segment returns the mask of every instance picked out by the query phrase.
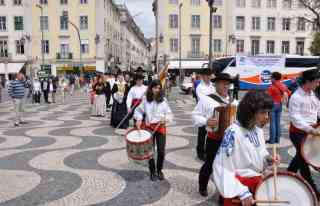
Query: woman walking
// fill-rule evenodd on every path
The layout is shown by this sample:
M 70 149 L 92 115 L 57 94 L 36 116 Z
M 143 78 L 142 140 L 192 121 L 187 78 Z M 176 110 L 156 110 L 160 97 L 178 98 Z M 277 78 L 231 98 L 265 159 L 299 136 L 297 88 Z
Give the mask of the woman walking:
M 93 117 L 94 116 L 103 116 L 104 118 L 106 111 L 106 102 L 105 91 L 105 87 L 104 85 L 102 76 L 98 76 L 97 81 L 97 83 L 93 86 L 93 90 L 95 93 L 95 100 L 92 112 Z

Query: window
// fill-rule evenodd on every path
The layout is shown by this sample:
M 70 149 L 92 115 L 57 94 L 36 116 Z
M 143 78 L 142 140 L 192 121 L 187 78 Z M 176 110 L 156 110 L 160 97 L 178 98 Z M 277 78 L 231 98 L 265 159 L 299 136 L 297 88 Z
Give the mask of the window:
M 277 0 L 267 0 L 267 8 L 277 8 Z
M 42 53 L 47 54 L 49 54 L 49 40 L 43 40 L 42 43 Z
M 60 57 L 63 59 L 68 59 L 69 57 L 69 44 L 67 43 L 61 43 L 60 46 Z
M 275 31 L 276 19 L 275 17 L 268 17 L 267 22 L 268 20 L 267 25 L 267 30 L 270 31 Z
M 244 40 L 236 40 L 236 52 L 239 53 L 243 53 L 244 51 Z
M 172 28 L 178 28 L 178 15 L 176 14 L 171 14 L 169 17 L 169 27 Z
M 8 57 L 8 41 L 6 40 L 0 40 L 0 57 Z
M 14 19 L 14 26 L 15 30 L 23 30 L 24 29 L 23 18 L 22 16 L 15 16 Z
M 200 15 L 192 15 L 191 18 L 191 27 L 194 28 L 200 28 Z
M 63 11 L 62 17 L 61 15 L 60 18 L 60 30 L 68 30 L 68 13 L 67 11 Z
M 258 39 L 252 39 L 251 42 L 251 54 L 254 55 L 258 55 L 260 52 L 260 40 Z
M 81 43 L 81 53 L 88 54 L 89 52 L 89 43 Z
M 7 16 L 0 16 L 0 31 L 6 31 L 7 30 L 6 17 Z
M 48 20 L 48 16 L 40 16 L 40 29 L 43 30 L 48 30 L 49 29 L 48 26 L 49 25 Z
M 80 30 L 87 30 L 88 28 L 88 16 L 80 16 Z
M 281 47 L 282 54 L 289 54 L 290 52 L 290 42 L 288 41 L 282 41 L 282 49 Z
M 200 6 L 201 2 L 201 0 L 191 0 L 191 5 L 196 6 Z
M 16 54 L 23 55 L 24 53 L 24 42 L 20 40 L 17 40 L 15 41 L 16 45 Z
M 173 52 L 178 52 L 178 39 L 174 38 L 175 39 L 170 39 L 170 51 Z
M 22 5 L 22 0 L 14 0 L 13 3 L 15 5 Z
M 239 8 L 245 8 L 246 6 L 246 0 L 236 0 L 236 6 Z
M 68 0 L 60 0 L 60 4 L 63 5 L 64 5 L 68 4 Z
M 306 27 L 306 22 L 304 18 L 303 17 L 299 17 L 298 19 L 297 30 L 300 31 L 305 31 Z
M 261 0 L 251 0 L 252 2 L 252 7 L 255 8 L 261 8 Z
M 286 9 L 291 9 L 292 7 L 292 0 L 283 0 L 283 8 Z
M 213 5 L 217 6 L 221 6 L 223 4 L 223 0 L 214 0 Z
M 200 55 L 200 37 L 191 37 L 191 57 L 199 57 Z
M 285 31 L 290 31 L 291 19 L 289 18 L 283 18 L 282 25 L 282 30 Z
M 275 52 L 275 41 L 269 40 L 268 39 L 267 44 L 266 53 L 269 54 L 274 54 Z
M 222 50 L 222 40 L 220 39 L 215 39 L 214 38 L 213 43 L 214 52 L 221 52 Z
M 87 4 L 88 2 L 88 0 L 80 0 L 80 4 Z
M 46 0 L 39 0 L 39 3 L 43 5 L 46 4 L 48 4 L 48 1 Z
M 245 30 L 245 17 L 243 16 L 237 16 L 236 19 L 236 29 L 239 30 Z
M 0 4 L 1 6 L 5 5 L 5 0 L 0 0 Z
M 252 17 L 252 30 L 260 30 L 260 17 Z
M 213 18 L 213 27 L 217 29 L 218 28 L 220 28 L 221 30 L 222 26 L 222 16 L 220 15 L 214 15 Z
M 296 54 L 300 55 L 304 55 L 304 43 L 305 45 L 304 40 L 297 40 L 296 47 Z
M 178 4 L 178 0 L 169 0 L 169 3 L 172 4 Z

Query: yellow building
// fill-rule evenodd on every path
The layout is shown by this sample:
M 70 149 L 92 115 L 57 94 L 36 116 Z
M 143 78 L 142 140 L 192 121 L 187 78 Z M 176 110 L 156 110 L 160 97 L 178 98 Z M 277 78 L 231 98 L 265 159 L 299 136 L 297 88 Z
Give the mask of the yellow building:
M 32 56 L 36 63 L 36 67 L 40 68 L 40 65 L 44 64 L 46 69 L 51 70 L 51 74 L 56 75 L 79 70 L 79 66 L 82 66 L 84 71 L 96 71 L 105 72 L 103 34 L 104 36 L 103 18 L 98 16 L 103 14 L 105 9 L 104 0 L 98 0 L 94 1 L 90 0 L 64 0 L 58 1 L 40 0 L 32 0 Z M 81 39 L 81 49 L 79 39 L 77 29 Z M 43 54 L 41 49 L 43 49 Z
M 167 60 L 179 59 L 179 14 L 181 13 L 181 42 L 182 59 L 207 59 L 209 54 L 209 8 L 207 2 L 203 0 L 162 0 L 158 1 L 159 27 L 159 57 L 161 61 L 166 56 Z M 213 51 L 215 56 L 222 55 L 228 53 L 228 45 L 226 40 L 228 36 L 228 29 L 225 23 L 228 17 L 227 8 L 228 1 L 223 1 L 224 3 L 219 3 L 222 1 L 216 1 L 215 6 L 217 10 L 213 18 Z

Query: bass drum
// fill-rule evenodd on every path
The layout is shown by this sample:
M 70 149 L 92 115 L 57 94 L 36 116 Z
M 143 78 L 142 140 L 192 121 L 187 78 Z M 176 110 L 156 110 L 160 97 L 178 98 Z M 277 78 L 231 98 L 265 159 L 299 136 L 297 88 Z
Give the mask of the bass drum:
M 317 199 L 315 193 L 309 184 L 299 176 L 295 174 L 286 172 L 279 172 L 277 175 L 277 200 L 285 201 L 289 201 L 289 203 L 257 203 L 257 206 L 300 206 L 318 206 Z M 255 200 L 265 200 L 270 201 L 274 200 L 274 174 L 269 174 L 271 175 L 266 176 L 257 187 L 255 194 Z
M 320 145 L 320 137 L 316 136 L 308 135 L 304 140 L 301 147 L 301 153 L 306 162 L 317 170 L 319 170 L 320 168 L 320 149 L 319 151 Z

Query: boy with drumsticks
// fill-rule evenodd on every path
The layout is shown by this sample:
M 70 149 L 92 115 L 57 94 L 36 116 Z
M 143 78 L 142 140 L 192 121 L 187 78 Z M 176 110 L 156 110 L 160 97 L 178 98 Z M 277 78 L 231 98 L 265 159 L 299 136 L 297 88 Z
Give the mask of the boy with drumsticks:
M 288 171 L 296 173 L 300 171 L 301 176 L 310 184 L 315 191 L 319 200 L 319 196 L 320 198 L 319 192 L 311 176 L 310 168 L 304 159 L 301 153 L 301 146 L 304 138 L 309 134 L 316 136 L 320 136 L 320 131 L 314 128 L 317 124 L 317 121 L 320 116 L 320 103 L 319 99 L 315 96 L 314 90 L 319 86 L 320 78 L 319 68 L 305 71 L 302 74 L 302 81 L 300 87 L 294 92 L 289 101 L 289 116 L 291 124 L 290 123 L 289 135 L 290 139 L 297 151 L 295 156 L 288 167 Z
M 150 130 L 153 135 L 153 145 L 157 147 L 157 162 L 156 166 L 154 158 L 150 159 L 148 163 L 149 164 L 150 176 L 151 181 L 156 181 L 156 176 L 160 180 L 164 180 L 164 175 L 162 171 L 165 156 L 166 134 L 166 122 L 172 121 L 173 117 L 171 110 L 165 98 L 164 97 L 164 93 L 161 86 L 161 82 L 158 80 L 153 80 L 149 86 L 145 95 L 141 103 L 137 108 L 134 113 L 134 117 L 137 121 L 136 126 L 139 130 L 143 127 Z M 156 175 L 157 171 L 157 176 Z
M 262 128 L 268 123 L 270 114 L 273 104 L 273 100 L 269 95 L 262 91 L 249 91 L 238 105 L 237 117 L 237 121 L 230 126 L 225 132 L 222 142 L 213 164 L 213 179 L 218 190 L 223 197 L 223 206 L 233 206 L 238 205 L 249 206 L 254 205 L 253 194 L 267 167 L 275 163 L 279 164 L 280 157 L 273 158 L 268 152 L 265 145 L 265 141 Z M 240 199 L 239 203 L 234 203 L 234 199 Z

